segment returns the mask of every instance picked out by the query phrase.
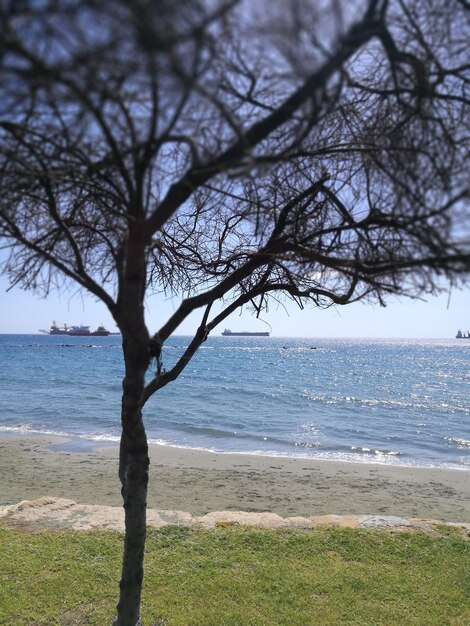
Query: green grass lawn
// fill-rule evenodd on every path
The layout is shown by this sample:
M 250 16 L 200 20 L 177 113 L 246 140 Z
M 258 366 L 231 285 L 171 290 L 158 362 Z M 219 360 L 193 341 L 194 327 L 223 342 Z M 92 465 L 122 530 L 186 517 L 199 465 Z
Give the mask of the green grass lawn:
M 142 614 L 145 626 L 205 625 L 209 626 L 342 625 L 470 625 L 470 543 L 456 531 L 447 529 L 435 537 L 420 533 L 354 530 L 327 527 L 313 531 L 273 531 L 234 526 L 202 532 L 177 526 L 148 532 Z M 3 528 L 0 532 L 0 625 L 5 626 L 69 625 L 109 626 L 114 614 L 120 570 L 121 535 L 109 532 L 75 532 L 30 534 Z

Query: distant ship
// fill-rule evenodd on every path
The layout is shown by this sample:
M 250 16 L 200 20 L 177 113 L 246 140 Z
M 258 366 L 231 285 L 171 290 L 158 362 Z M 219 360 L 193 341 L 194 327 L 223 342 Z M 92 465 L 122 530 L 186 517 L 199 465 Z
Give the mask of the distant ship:
M 461 330 L 458 330 L 456 337 L 457 338 L 459 338 L 470 339 L 470 331 L 467 331 L 466 335 L 464 331 L 463 334 Z
M 38 331 L 45 334 L 56 335 L 68 335 L 70 328 L 65 323 L 63 326 L 59 326 L 54 320 L 49 330 L 41 329 Z
M 72 326 L 68 333 L 71 336 L 107 336 L 111 333 L 105 327 L 101 325 L 94 331 L 90 331 L 90 326 L 81 325 L 79 326 Z
M 230 329 L 226 329 L 222 332 L 222 336 L 242 336 L 261 337 L 261 336 L 265 337 L 269 337 L 271 333 L 267 332 L 259 332 L 237 331 L 231 331 Z
M 105 327 L 101 325 L 94 331 L 90 331 L 90 326 L 83 325 L 77 326 L 69 326 L 65 323 L 63 326 L 59 326 L 54 320 L 49 330 L 40 329 L 40 332 L 51 335 L 83 336 L 106 336 L 110 335 L 110 331 L 108 331 Z

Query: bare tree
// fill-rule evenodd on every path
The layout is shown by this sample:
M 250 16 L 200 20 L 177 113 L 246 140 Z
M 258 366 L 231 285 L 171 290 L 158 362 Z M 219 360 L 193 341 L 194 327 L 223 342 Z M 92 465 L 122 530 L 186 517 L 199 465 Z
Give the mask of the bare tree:
M 249 304 L 261 315 L 271 298 L 287 297 L 303 305 L 341 305 L 371 297 L 383 303 L 388 293 L 414 296 L 439 290 L 441 277 L 455 283 L 469 274 L 470 260 L 468 205 L 469 97 L 468 29 L 470 16 L 467 2 L 431 0 L 261 0 L 253 4 L 243 0 L 118 0 L 113 2 L 86 0 L 2 0 L 0 20 L 0 235 L 9 255 L 3 269 L 13 284 L 44 293 L 70 280 L 105 303 L 122 333 L 124 365 L 119 473 L 125 510 L 126 533 L 116 626 L 139 624 L 149 459 L 142 410 L 154 392 L 176 379 L 211 331 L 238 307 Z M 188 315 L 200 308 L 201 323 L 181 358 L 167 370 L 162 361 L 162 346 Z M 182 296 L 181 305 L 160 329 L 147 329 L 143 307 L 148 291 Z

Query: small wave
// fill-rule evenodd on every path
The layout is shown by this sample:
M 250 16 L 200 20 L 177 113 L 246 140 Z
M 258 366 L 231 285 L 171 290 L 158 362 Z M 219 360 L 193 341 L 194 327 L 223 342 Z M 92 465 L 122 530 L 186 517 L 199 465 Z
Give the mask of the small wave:
M 149 439 L 149 443 L 153 443 L 178 449 L 193 450 L 218 454 L 223 455 L 241 455 L 266 457 L 271 458 L 299 459 L 315 461 L 368 464 L 377 465 L 383 465 L 400 467 L 425 468 L 442 468 L 459 470 L 464 471 L 470 471 L 470 465 L 463 461 L 456 463 L 450 463 L 428 462 L 420 460 L 412 460 L 408 458 L 398 458 L 398 456 L 360 455 L 351 452 L 323 451 L 307 452 L 303 453 L 297 450 L 292 453 L 279 452 L 278 450 L 224 450 L 217 448 L 198 446 L 193 446 L 171 443 L 167 441 L 155 440 Z
M 401 452 L 391 450 L 383 449 L 384 450 L 358 446 L 351 446 L 351 450 L 355 452 L 363 453 L 372 455 L 388 457 L 386 456 L 401 456 Z
M 98 349 L 104 347 L 92 344 L 58 344 L 58 347 L 67 348 L 94 348 Z
M 23 434 L 34 434 L 51 436 L 73 438 L 90 440 L 95 441 L 119 441 L 120 437 L 116 435 L 101 433 L 92 433 L 88 434 L 84 433 L 79 434 L 65 431 L 41 428 L 32 425 L 27 423 L 23 424 L 21 423 L 16 425 L 6 426 L 7 425 L 0 426 L 0 432 Z
M 315 449 L 319 448 L 321 444 L 320 443 L 319 441 L 311 442 L 299 441 L 293 442 L 295 447 L 307 449 Z
M 66 437 L 74 436 L 68 433 L 61 431 L 50 430 L 46 429 L 42 429 L 26 423 L 27 424 L 20 424 L 9 426 L 0 426 L 0 432 L 9 432 L 22 434 L 26 433 L 31 434 L 35 434 Z
M 116 435 L 108 434 L 91 434 L 89 435 L 68 435 L 70 436 L 77 437 L 93 441 L 99 441 L 118 442 L 120 441 L 120 437 Z
M 272 435 L 266 435 L 262 433 L 256 433 L 244 432 L 240 430 L 237 431 L 211 427 L 197 426 L 189 424 L 181 425 L 181 430 L 189 434 L 193 434 L 215 439 L 232 439 L 249 440 L 254 442 L 265 441 L 269 442 L 273 444 L 289 445 L 291 442 L 283 438 L 276 437 Z
M 229 455 L 238 454 L 243 455 L 319 461 L 331 461 L 336 462 L 393 465 L 404 467 L 420 467 L 456 469 L 470 472 L 470 465 L 467 459 L 462 459 L 457 463 L 437 463 L 400 458 L 400 453 L 388 450 L 378 450 L 357 446 L 351 448 L 351 452 L 327 451 L 318 450 L 301 452 L 298 448 L 292 453 L 279 452 L 278 450 L 224 450 L 220 448 L 182 444 L 158 438 L 149 437 L 148 443 L 152 445 L 166 446 L 178 449 L 192 450 Z M 120 436 L 106 433 L 82 434 L 36 428 L 30 424 L 18 424 L 13 426 L 0 426 L 0 432 L 9 432 L 19 434 L 35 434 L 62 437 L 70 439 L 100 442 L 119 443 Z
M 35 427 L 32 425 L 28 423 L 22 423 L 12 426 L 0 426 L 0 431 L 35 431 Z
M 86 348 L 103 349 L 107 350 L 112 349 L 121 349 L 120 345 L 113 344 L 109 345 L 104 345 L 72 343 L 48 343 L 44 344 L 34 343 L 29 343 L 27 344 L 6 344 L 5 343 L 6 347 L 21 348 L 25 349 L 29 348 L 46 349 L 69 348 Z
M 189 434 L 205 435 L 209 437 L 220 438 L 230 438 L 232 437 L 247 438 L 251 437 L 247 434 L 239 433 L 236 431 L 232 431 L 211 427 L 196 426 L 187 424 L 180 429 Z
M 347 403 L 356 404 L 362 406 L 377 406 L 389 408 L 395 408 L 395 407 L 414 410 L 419 409 L 429 411 L 437 409 L 445 413 L 450 413 L 461 412 L 470 416 L 470 409 L 464 406 L 452 405 L 445 403 L 438 403 L 434 404 L 430 403 L 414 402 L 410 402 L 397 400 L 381 399 L 361 398 L 353 396 L 330 396 L 322 394 L 316 395 L 309 394 L 305 391 L 300 393 L 300 396 L 314 402 L 322 402 L 328 405 L 334 405 Z
M 470 448 L 470 440 L 462 438 L 457 438 L 445 437 L 444 439 L 448 442 L 453 444 L 457 444 L 459 446 L 457 447 L 466 448 Z
M 267 351 L 276 352 L 280 349 L 272 346 L 246 346 L 228 345 L 226 346 L 217 346 L 222 350 L 226 350 L 240 352 L 263 352 Z M 201 346 L 200 350 L 205 349 L 213 349 L 213 346 Z

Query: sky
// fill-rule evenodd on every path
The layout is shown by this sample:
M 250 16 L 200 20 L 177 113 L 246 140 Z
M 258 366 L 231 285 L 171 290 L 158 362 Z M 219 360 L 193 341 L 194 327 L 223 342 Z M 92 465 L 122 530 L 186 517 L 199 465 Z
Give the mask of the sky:
M 301 310 L 289 302 L 286 308 L 273 306 L 259 321 L 247 310 L 233 314 L 214 330 L 212 335 L 219 336 L 225 327 L 233 330 L 270 331 L 272 337 L 409 338 L 453 338 L 459 329 L 466 332 L 470 329 L 470 287 L 463 290 L 453 290 L 450 295 L 444 294 L 437 297 L 428 297 L 425 302 L 402 298 L 390 300 L 386 308 L 368 303 L 359 303 L 322 309 L 311 307 Z M 66 323 L 70 325 L 87 324 L 94 329 L 102 323 L 111 331 L 117 330 L 106 307 L 89 296 L 75 292 L 53 293 L 46 298 L 15 288 L 7 292 L 8 282 L 0 275 L 0 333 L 38 333 L 40 329 L 49 329 L 53 320 L 60 324 Z M 151 333 L 156 332 L 180 303 L 177 299 L 169 300 L 160 295 L 149 297 L 146 308 L 146 320 Z M 177 331 L 177 335 L 191 335 L 197 328 L 202 311 L 184 322 Z
M 436 297 L 428 297 L 426 302 L 404 299 L 391 299 L 386 309 L 370 303 L 358 303 L 345 306 L 333 306 L 328 309 L 316 309 L 310 306 L 301 311 L 293 303 L 287 303 L 286 308 L 273 306 L 262 320 L 256 320 L 247 310 L 231 315 L 212 333 L 219 336 L 223 329 L 260 331 L 269 330 L 273 336 L 322 337 L 395 338 L 453 338 L 459 329 L 467 332 L 470 328 L 470 287 L 463 291 L 453 290 L 450 297 L 446 294 Z M 8 291 L 8 282 L 0 274 L 0 333 L 36 333 L 41 329 L 48 329 L 54 319 L 59 324 L 86 324 L 94 328 L 103 323 L 111 332 L 116 330 L 113 320 L 103 304 L 95 301 L 92 297 L 76 292 L 52 293 L 46 299 L 16 288 Z M 166 299 L 162 296 L 153 296 L 147 302 L 146 314 L 149 331 L 154 333 L 177 307 L 179 303 L 176 299 Z M 192 334 L 198 325 L 199 317 L 194 314 L 178 328 L 177 333 L 181 335 Z

